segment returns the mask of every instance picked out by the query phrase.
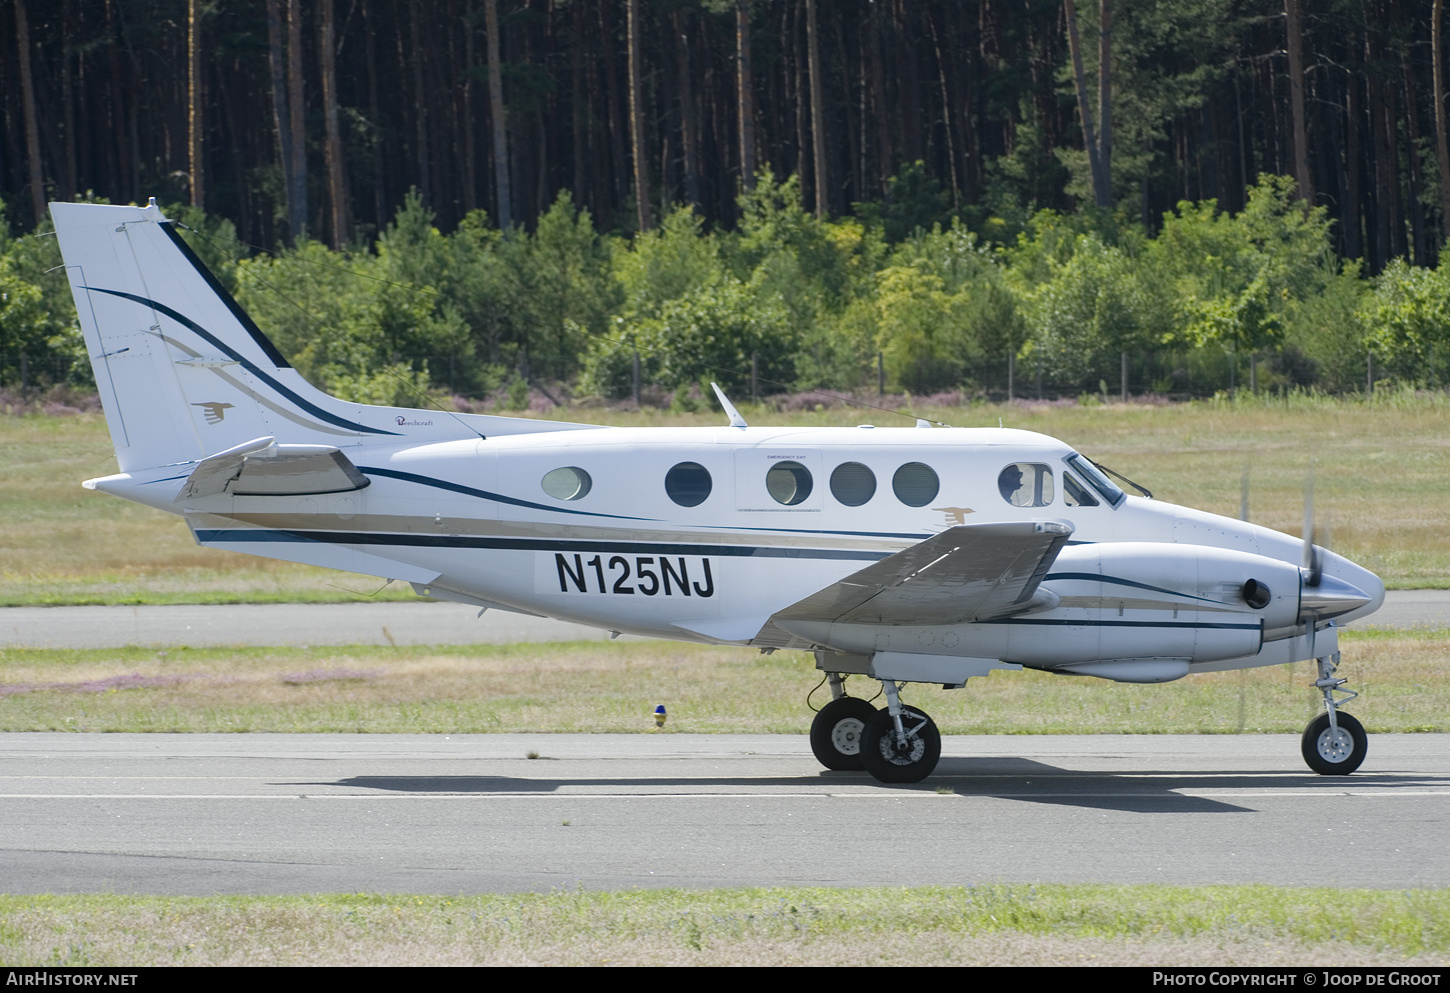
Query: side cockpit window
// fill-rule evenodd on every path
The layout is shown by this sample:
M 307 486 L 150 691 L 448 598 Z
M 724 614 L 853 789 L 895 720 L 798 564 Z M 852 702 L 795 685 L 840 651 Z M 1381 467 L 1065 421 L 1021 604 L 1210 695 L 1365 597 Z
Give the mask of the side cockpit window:
M 1063 472 L 1064 503 L 1071 507 L 1085 507 L 1098 506 L 1099 502 L 1088 489 L 1069 472 Z
M 1037 463 L 1013 463 L 1003 468 L 998 478 L 998 486 L 1003 499 L 1014 507 L 1043 507 L 1052 504 L 1055 495 L 1053 473 L 1048 465 Z

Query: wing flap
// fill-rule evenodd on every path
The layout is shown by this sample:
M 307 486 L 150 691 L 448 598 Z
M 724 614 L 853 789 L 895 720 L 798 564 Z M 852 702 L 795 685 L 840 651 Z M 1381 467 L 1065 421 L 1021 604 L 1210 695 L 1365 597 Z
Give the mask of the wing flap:
M 1026 608 L 1046 572 L 1074 529 L 1070 525 L 1056 520 L 958 525 L 871 565 L 776 613 L 770 620 L 779 627 L 794 621 L 821 621 L 835 623 L 903 625 L 937 625 L 961 623 L 1010 614 Z

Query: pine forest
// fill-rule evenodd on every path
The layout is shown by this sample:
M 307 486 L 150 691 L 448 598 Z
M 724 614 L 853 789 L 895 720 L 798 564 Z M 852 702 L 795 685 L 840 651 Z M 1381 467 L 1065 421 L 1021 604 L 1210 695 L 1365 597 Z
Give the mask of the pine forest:
M 714 381 L 746 400 L 824 391 L 864 396 L 1182 398 L 1254 392 L 1443 389 L 1450 372 L 1450 151 L 1447 147 L 1444 0 L 44 0 L 0 0 L 0 393 L 6 404 L 88 391 L 90 373 L 45 206 L 49 200 L 160 203 L 223 282 L 305 376 L 338 395 L 366 402 L 510 409 L 599 401 L 691 406 Z

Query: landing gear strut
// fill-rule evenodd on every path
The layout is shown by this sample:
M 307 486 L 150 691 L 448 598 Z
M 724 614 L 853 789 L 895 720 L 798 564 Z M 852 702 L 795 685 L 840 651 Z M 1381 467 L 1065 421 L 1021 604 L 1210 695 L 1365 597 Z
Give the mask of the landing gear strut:
M 1323 692 L 1326 711 L 1309 723 L 1303 734 L 1301 748 L 1304 759 L 1312 770 L 1322 775 L 1348 775 L 1358 769 L 1365 757 L 1367 749 L 1367 736 L 1360 722 L 1348 713 L 1339 713 L 1338 708 L 1356 696 L 1354 692 L 1341 689 L 1346 679 L 1333 677 L 1340 661 L 1340 654 L 1336 653 L 1316 659 L 1319 675 L 1314 685 Z M 1334 692 L 1348 693 L 1346 697 L 1336 700 Z
M 877 709 L 865 700 L 846 696 L 839 673 L 826 674 L 834 699 L 818 712 L 811 725 L 810 742 L 813 753 L 821 764 L 832 770 L 855 771 L 864 768 L 860 748 L 863 727 L 877 714 Z
M 888 700 L 888 707 L 875 713 L 862 729 L 860 752 L 865 769 L 877 780 L 888 783 L 912 783 L 921 781 L 933 772 L 939 760 L 941 748 L 941 737 L 933 721 L 925 713 L 900 704 L 895 681 L 883 679 L 882 683 Z

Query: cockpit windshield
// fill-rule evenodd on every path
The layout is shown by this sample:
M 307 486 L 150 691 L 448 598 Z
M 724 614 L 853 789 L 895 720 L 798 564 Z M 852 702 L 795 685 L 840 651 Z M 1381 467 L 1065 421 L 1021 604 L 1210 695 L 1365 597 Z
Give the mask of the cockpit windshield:
M 1088 484 L 1100 494 L 1108 504 L 1116 508 L 1122 504 L 1127 495 L 1089 460 L 1077 453 L 1074 453 L 1063 460 L 1086 480 Z

